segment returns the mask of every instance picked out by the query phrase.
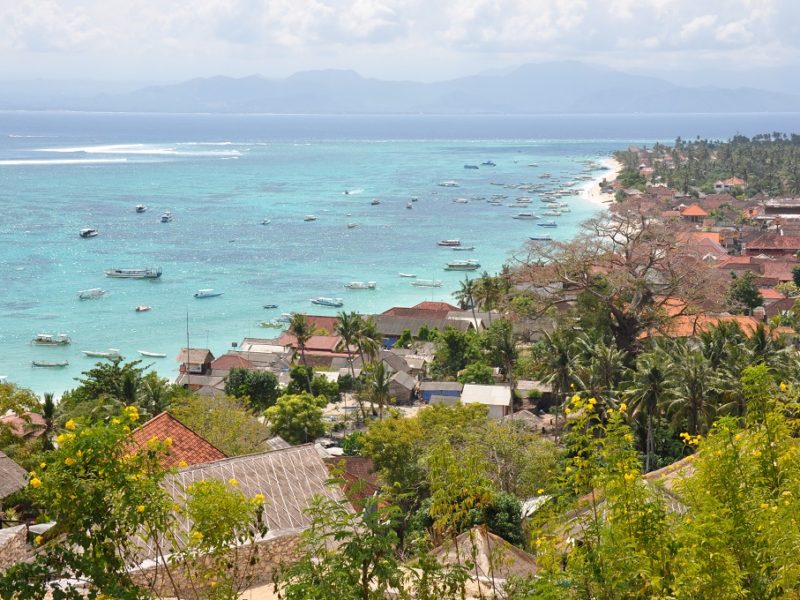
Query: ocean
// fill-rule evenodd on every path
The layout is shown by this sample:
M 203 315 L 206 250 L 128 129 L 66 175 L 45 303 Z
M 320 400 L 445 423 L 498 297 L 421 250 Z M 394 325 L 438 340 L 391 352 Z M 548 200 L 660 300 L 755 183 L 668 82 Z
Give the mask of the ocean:
M 167 353 L 164 359 L 144 359 L 165 378 L 177 376 L 177 351 L 188 342 L 221 355 L 244 337 L 273 337 L 278 331 L 258 324 L 292 311 L 334 315 L 337 309 L 314 306 L 309 299 L 321 296 L 341 298 L 347 311 L 374 312 L 427 300 L 449 301 L 466 274 L 443 270 L 448 261 L 473 258 L 492 273 L 517 254 L 531 234 L 568 240 L 581 222 L 603 208 L 582 198 L 579 190 L 607 173 L 600 161 L 632 143 L 671 142 L 676 136 L 725 138 L 771 131 L 800 132 L 800 115 L 424 116 L 172 115 L 0 112 L 0 265 L 6 277 L 0 293 L 0 376 L 38 392 L 64 392 L 95 361 L 81 352 L 117 349 L 128 359 L 140 358 L 138 350 Z M 519 212 L 543 212 L 538 193 L 524 190 L 526 183 L 542 189 L 572 189 L 574 194 L 560 198 L 572 211 L 557 218 L 558 228 L 546 229 L 511 217 Z M 164 270 L 159 280 L 121 280 L 104 277 L 105 268 L 152 267 Z M 29 343 L 38 333 L 68 333 L 73 343 L 65 347 L 42 347 Z M 415 288 L 400 272 L 443 281 L 441 288 Z M 476 247 L 472 253 L 437 247 L 437 240 L 451 238 Z M 79 300 L 79 290 L 102 287 L 108 294 L 96 300 Z M 69 361 L 67 368 L 34 368 L 32 360 Z M 348 281 L 375 281 L 376 290 L 347 290 Z M 224 293 L 217 298 L 195 299 L 193 294 L 203 287 Z M 87 226 L 99 230 L 98 237 L 83 240 L 77 233 Z M 520 195 L 534 199 L 527 208 L 508 207 Z M 169 209 L 174 221 L 161 224 L 159 216 Z M 497 195 L 506 196 L 497 207 L 487 201 Z M 142 303 L 153 308 L 146 313 L 133 311 Z M 137 203 L 148 206 L 146 213 L 135 213 Z M 458 188 L 439 185 L 453 180 Z

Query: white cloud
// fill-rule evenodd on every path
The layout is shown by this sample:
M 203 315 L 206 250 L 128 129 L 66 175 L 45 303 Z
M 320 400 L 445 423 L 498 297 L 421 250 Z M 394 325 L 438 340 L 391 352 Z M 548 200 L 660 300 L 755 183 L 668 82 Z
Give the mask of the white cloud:
M 712 29 L 718 18 L 716 15 L 707 14 L 702 16 L 696 17 L 682 26 L 680 30 L 679 37 L 683 40 L 689 39 L 698 35 L 709 36 L 707 35 L 714 33 Z

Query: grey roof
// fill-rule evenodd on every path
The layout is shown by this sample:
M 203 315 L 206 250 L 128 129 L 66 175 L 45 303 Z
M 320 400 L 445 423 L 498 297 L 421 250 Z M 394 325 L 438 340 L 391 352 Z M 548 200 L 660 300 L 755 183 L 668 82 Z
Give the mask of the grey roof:
M 0 499 L 4 498 L 18 491 L 26 486 L 28 475 L 26 471 L 4 453 L 0 451 Z
M 183 490 L 197 481 L 213 479 L 228 483 L 232 478 L 238 482 L 238 487 L 245 496 L 252 497 L 259 493 L 264 495 L 265 520 L 271 532 L 304 530 L 311 523 L 305 513 L 313 496 L 322 496 L 335 500 L 344 500 L 340 488 L 325 484 L 330 475 L 312 443 L 258 454 L 231 458 L 188 467 L 167 478 L 164 486 L 177 502 L 182 502 Z M 185 531 L 189 532 L 189 523 L 184 519 L 183 524 Z
M 539 391 L 543 393 L 548 393 L 552 392 L 552 386 L 543 382 L 535 380 L 518 380 L 516 383 L 516 387 L 517 391 L 530 391 L 535 390 Z
M 177 357 L 177 361 L 181 363 L 198 364 L 202 364 L 213 361 L 214 356 L 209 349 L 203 348 L 182 348 Z
M 465 331 L 475 326 L 467 321 L 451 320 L 444 318 L 417 318 L 387 315 L 376 315 L 374 318 L 376 322 L 376 328 L 381 335 L 388 336 L 398 336 L 402 334 L 404 330 L 408 329 L 413 337 L 418 335 L 420 329 L 425 326 L 431 329 L 437 329 L 443 332 L 448 326 L 460 331 Z
M 461 391 L 464 387 L 462 383 L 458 382 L 448 382 L 428 381 L 420 382 L 420 391 Z
M 291 445 L 287 442 L 280 436 L 275 436 L 268 439 L 266 443 L 271 450 L 277 450 L 291 448 Z
M 416 387 L 417 381 L 414 377 L 406 373 L 402 372 L 397 372 L 390 380 L 396 382 L 405 388 L 405 389 L 412 390 Z
M 456 404 L 460 402 L 460 396 L 450 396 L 438 394 L 434 394 L 430 396 L 429 404 L 432 405 L 441 404 L 451 406 Z

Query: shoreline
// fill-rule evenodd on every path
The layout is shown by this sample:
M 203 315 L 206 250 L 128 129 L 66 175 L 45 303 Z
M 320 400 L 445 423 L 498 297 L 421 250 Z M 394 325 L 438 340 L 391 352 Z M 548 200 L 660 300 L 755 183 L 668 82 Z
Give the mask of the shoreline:
M 594 179 L 582 188 L 580 192 L 580 197 L 594 204 L 605 207 L 610 203 L 614 201 L 614 194 L 602 192 L 600 188 L 600 184 L 604 179 L 610 183 L 616 180 L 619 174 L 623 170 L 623 165 L 613 157 L 609 157 L 602 160 L 601 163 L 606 171 Z

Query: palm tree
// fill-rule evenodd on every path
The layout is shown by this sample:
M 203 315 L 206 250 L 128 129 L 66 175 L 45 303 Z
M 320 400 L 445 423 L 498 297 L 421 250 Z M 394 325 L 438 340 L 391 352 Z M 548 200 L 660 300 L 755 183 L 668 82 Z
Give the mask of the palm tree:
M 372 360 L 378 357 L 381 347 L 381 337 L 377 329 L 377 324 L 374 318 L 370 316 L 366 319 L 359 317 L 358 328 L 356 338 L 356 343 L 359 349 L 361 356 L 363 366 L 365 358 Z
M 45 425 L 45 429 L 43 433 L 43 444 L 42 446 L 43 450 L 53 450 L 52 438 L 53 424 L 55 412 L 54 393 L 48 392 L 43 394 L 42 411 L 42 415 Z
M 712 400 L 717 391 L 717 376 L 709 360 L 700 350 L 692 349 L 685 343 L 678 343 L 673 350 L 669 366 L 672 373 L 672 380 L 675 386 L 675 396 L 667 405 L 667 413 L 672 415 L 673 423 L 680 422 L 684 417 L 687 421 L 688 433 L 692 435 L 706 432 L 713 419 L 715 412 Z
M 460 283 L 460 289 L 453 293 L 453 295 L 458 302 L 460 307 L 464 310 L 470 307 L 472 314 L 476 333 L 478 330 L 478 325 L 475 308 L 475 298 L 474 298 L 477 288 L 476 282 L 465 275 L 464 281 Z
M 360 322 L 361 320 L 358 314 L 354 312 L 347 313 L 342 310 L 337 316 L 337 322 L 335 328 L 335 333 L 342 338 L 342 344 L 347 354 L 352 378 L 355 379 L 352 350 L 352 346 L 356 345 L 356 340 L 361 326 Z
M 289 324 L 288 332 L 296 338 L 297 344 L 301 354 L 301 362 L 305 368 L 309 389 L 311 388 L 311 378 L 308 372 L 305 354 L 305 348 L 306 344 L 313 334 L 313 328 L 304 314 L 298 313 L 292 314 Z
M 374 408 L 374 404 L 378 405 L 379 410 L 378 414 L 380 419 L 382 420 L 385 408 L 391 401 L 389 388 L 390 384 L 390 374 L 383 361 L 369 363 L 365 369 L 367 375 L 365 381 L 368 398 L 372 406 L 372 412 L 375 413 Z
M 625 391 L 631 402 L 631 417 L 645 420 L 645 472 L 649 472 L 655 450 L 654 424 L 660 413 L 660 408 L 670 396 L 671 390 L 671 383 L 668 377 L 668 371 L 665 364 L 665 358 L 660 350 L 656 350 L 640 355 L 635 369 L 632 374 L 631 386 Z
M 501 293 L 500 287 L 497 280 L 489 275 L 488 271 L 484 271 L 477 283 L 476 288 L 473 294 L 476 303 L 488 312 L 489 325 L 491 326 L 492 320 L 492 311 L 497 308 L 500 299 Z
M 577 351 L 576 362 L 580 369 L 578 376 L 584 389 L 596 397 L 611 398 L 617 388 L 620 381 L 625 367 L 626 353 L 612 344 L 606 344 L 602 338 L 595 339 L 584 333 L 576 338 L 575 349 Z

